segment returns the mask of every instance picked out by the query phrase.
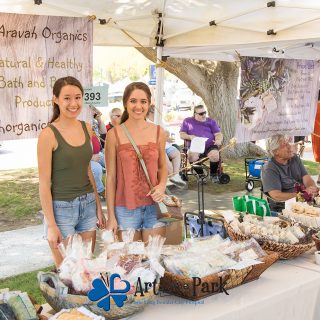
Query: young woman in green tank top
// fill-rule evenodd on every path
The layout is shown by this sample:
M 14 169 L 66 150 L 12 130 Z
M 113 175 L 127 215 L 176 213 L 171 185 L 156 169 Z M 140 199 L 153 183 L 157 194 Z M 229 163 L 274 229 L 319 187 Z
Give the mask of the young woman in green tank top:
M 39 137 L 38 146 L 39 193 L 45 222 L 46 235 L 57 269 L 62 261 L 62 257 L 57 247 L 60 242 L 65 242 L 69 236 L 79 233 L 84 240 L 92 241 L 92 250 L 94 250 L 97 221 L 100 228 L 105 228 L 105 221 L 90 165 L 92 154 L 91 138 L 92 132 L 90 125 L 77 119 L 82 109 L 83 99 L 83 88 L 79 81 L 72 77 L 66 77 L 56 80 L 53 89 L 53 116 L 48 127 L 43 130 Z

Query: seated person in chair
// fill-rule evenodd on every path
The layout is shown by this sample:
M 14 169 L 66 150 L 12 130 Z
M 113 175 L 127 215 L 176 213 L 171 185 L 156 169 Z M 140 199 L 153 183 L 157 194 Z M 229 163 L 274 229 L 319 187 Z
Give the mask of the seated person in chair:
M 276 205 L 276 201 L 284 202 L 289 199 L 296 197 L 295 186 L 296 183 L 303 184 L 307 192 L 315 195 L 319 191 L 315 183 L 305 168 L 301 160 L 294 152 L 294 148 L 289 142 L 289 137 L 282 135 L 275 135 L 266 140 L 266 146 L 267 152 L 271 155 L 271 159 L 262 168 L 261 176 L 263 188 L 263 192 L 267 193 L 274 201 L 269 202 L 271 210 L 278 211 L 281 209 L 281 205 Z M 284 203 L 282 203 L 282 208 L 284 208 Z
M 173 140 L 170 136 L 170 132 L 166 129 L 165 131 L 166 143 L 165 147 L 166 155 L 166 161 L 168 170 L 169 180 L 177 186 L 182 188 L 186 186 L 186 182 L 181 179 L 179 172 L 180 171 L 181 157 L 180 150 L 178 149 L 172 144 Z
M 202 155 L 198 154 L 200 153 L 188 152 L 189 162 L 192 163 L 198 161 L 200 157 L 203 155 L 208 157 L 210 161 L 210 177 L 213 182 L 218 182 L 217 172 L 219 163 L 219 151 L 218 149 L 222 142 L 223 136 L 218 125 L 216 121 L 206 116 L 207 112 L 203 105 L 198 105 L 194 107 L 194 113 L 193 117 L 186 118 L 183 122 L 180 131 L 180 135 L 181 139 L 186 140 L 191 140 L 195 137 L 203 137 L 208 138 L 205 145 L 205 150 Z
M 93 133 L 91 141 L 93 152 L 93 154 L 90 162 L 91 166 L 91 168 L 95 182 L 97 191 L 101 200 L 105 200 L 105 189 L 104 185 L 102 181 L 103 177 L 103 174 L 105 170 L 105 160 L 104 155 L 102 151 L 101 144 L 99 138 Z

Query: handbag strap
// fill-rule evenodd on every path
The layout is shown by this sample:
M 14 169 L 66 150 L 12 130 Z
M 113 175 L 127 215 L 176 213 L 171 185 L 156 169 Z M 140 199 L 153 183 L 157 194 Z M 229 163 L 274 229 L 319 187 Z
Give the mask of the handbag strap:
M 154 189 L 149 176 L 147 168 L 144 161 L 141 153 L 138 147 L 133 139 L 124 123 L 122 123 L 121 126 L 123 129 L 128 139 L 132 145 L 137 154 L 139 161 L 142 167 L 146 177 L 146 179 L 151 191 Z M 164 214 L 168 212 L 168 210 L 166 206 L 163 202 L 159 202 L 158 205 L 161 213 Z
M 150 179 L 146 165 L 144 161 L 141 153 L 138 147 L 132 137 L 124 123 L 122 123 L 121 126 L 123 129 L 128 139 L 132 145 L 137 154 L 139 161 L 142 167 L 146 177 L 147 181 L 148 184 L 151 190 L 153 190 L 153 186 Z

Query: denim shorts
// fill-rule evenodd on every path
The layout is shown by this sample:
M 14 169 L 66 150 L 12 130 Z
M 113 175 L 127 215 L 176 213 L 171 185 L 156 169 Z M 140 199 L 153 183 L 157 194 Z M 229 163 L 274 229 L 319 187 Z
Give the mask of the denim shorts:
M 115 209 L 115 213 L 118 225 L 119 230 L 126 230 L 131 228 L 137 230 L 146 229 L 150 229 L 165 226 L 165 224 L 158 221 L 157 218 L 157 210 L 156 205 L 148 205 L 146 206 L 142 206 L 135 209 L 128 209 L 122 206 L 117 206 Z
M 96 213 L 96 208 L 95 193 L 89 193 L 78 197 L 71 201 L 67 201 L 53 200 L 53 208 L 55 220 L 58 227 L 64 239 L 76 233 L 80 233 L 97 230 L 96 229 L 97 218 Z M 48 227 L 46 221 L 44 221 L 45 240 L 47 237 Z

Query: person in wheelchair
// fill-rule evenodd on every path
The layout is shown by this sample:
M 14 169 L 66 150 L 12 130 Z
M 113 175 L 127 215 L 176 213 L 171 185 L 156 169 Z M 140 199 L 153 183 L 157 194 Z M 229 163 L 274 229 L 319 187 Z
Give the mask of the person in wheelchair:
M 267 194 L 271 198 L 269 202 L 270 208 L 273 211 L 281 211 L 284 207 L 284 201 L 296 197 L 295 186 L 296 183 L 303 185 L 308 193 L 317 194 L 318 190 L 314 181 L 308 173 L 301 160 L 294 152 L 293 145 L 289 143 L 290 138 L 284 135 L 276 135 L 266 139 L 266 146 L 267 152 L 271 155 L 271 159 L 263 166 L 261 173 L 261 179 L 263 192 Z
M 210 177 L 213 182 L 220 182 L 217 173 L 219 162 L 219 147 L 222 143 L 223 137 L 219 126 L 216 121 L 206 116 L 207 112 L 203 105 L 198 105 L 194 107 L 193 117 L 189 117 L 184 120 L 181 126 L 180 133 L 180 138 L 189 142 L 195 137 L 203 137 L 208 138 L 205 145 L 205 150 L 203 154 L 196 153 L 188 151 L 188 156 L 190 164 L 197 161 L 202 157 L 208 157 L 210 161 Z M 198 174 L 202 174 L 201 169 L 195 169 Z

